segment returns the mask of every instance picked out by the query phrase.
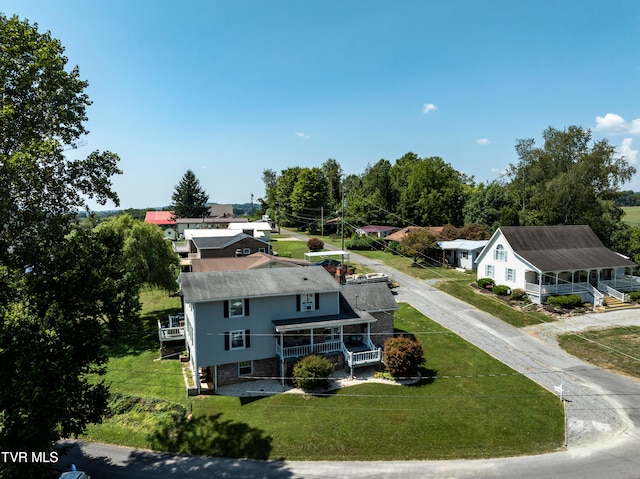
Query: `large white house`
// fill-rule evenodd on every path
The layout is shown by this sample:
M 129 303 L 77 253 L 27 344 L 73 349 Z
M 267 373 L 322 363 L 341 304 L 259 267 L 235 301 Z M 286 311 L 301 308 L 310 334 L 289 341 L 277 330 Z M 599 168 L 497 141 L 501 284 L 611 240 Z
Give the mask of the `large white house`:
M 549 296 L 555 295 L 578 294 L 586 301 L 598 305 L 602 304 L 604 296 L 612 296 L 623 301 L 627 301 L 626 292 L 640 290 L 640 278 L 631 275 L 636 264 L 627 258 L 605 247 L 588 225 L 563 225 L 559 226 L 518 227 L 500 227 L 493 235 L 478 257 L 478 278 L 492 278 L 496 284 L 505 285 L 513 289 L 523 289 L 534 303 L 544 303 Z

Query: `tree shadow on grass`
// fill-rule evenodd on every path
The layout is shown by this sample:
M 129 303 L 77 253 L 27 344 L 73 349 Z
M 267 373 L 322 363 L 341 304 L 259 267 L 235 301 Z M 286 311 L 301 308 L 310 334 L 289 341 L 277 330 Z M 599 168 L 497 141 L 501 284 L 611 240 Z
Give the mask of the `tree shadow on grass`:
M 408 387 L 418 387 L 425 386 L 429 385 L 433 383 L 437 377 L 438 371 L 424 367 L 420 367 L 419 370 L 421 378 L 420 380 L 414 383 L 408 385 Z
M 183 417 L 176 421 L 167 422 L 149 436 L 152 448 L 171 452 L 230 458 L 237 458 L 265 460 L 269 458 L 272 448 L 272 437 L 266 435 L 264 431 L 252 427 L 247 424 L 230 420 L 222 420 L 222 413 L 206 416 L 194 417 L 190 420 Z
M 164 310 L 155 311 L 151 314 L 147 314 L 142 316 L 134 323 L 121 326 L 121 334 L 116 338 L 110 338 L 109 343 L 107 346 L 109 356 L 116 357 L 123 357 L 128 355 L 137 354 L 147 351 L 160 348 L 157 323 L 158 319 L 162 322 L 166 322 L 168 316 L 177 313 L 176 308 L 168 308 Z

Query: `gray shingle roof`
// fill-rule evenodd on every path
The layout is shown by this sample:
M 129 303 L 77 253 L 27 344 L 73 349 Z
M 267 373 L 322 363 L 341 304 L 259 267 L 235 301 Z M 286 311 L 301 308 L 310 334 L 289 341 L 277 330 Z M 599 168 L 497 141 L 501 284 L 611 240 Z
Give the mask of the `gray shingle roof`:
M 212 237 L 193 237 L 191 240 L 199 250 L 214 249 L 222 249 L 247 238 L 252 238 L 263 243 L 268 244 L 262 240 L 243 233 L 232 236 Z
M 305 293 L 317 293 L 339 291 L 340 286 L 333 276 L 328 273 L 324 268 L 308 268 L 289 268 L 257 269 L 241 271 L 194 272 L 181 274 L 179 278 L 185 302 L 192 302 L 215 301 L 236 298 L 247 298 L 265 296 L 276 296 Z
M 381 311 L 389 311 L 398 309 L 398 305 L 391 291 L 386 283 L 364 283 L 360 284 L 347 284 L 342 286 L 341 293 L 352 307 L 359 311 L 368 311 L 372 312 Z
M 542 271 L 574 270 L 596 268 L 635 266 L 635 263 L 605 247 L 588 225 L 563 225 L 557 226 L 522 227 L 500 227 L 505 238 L 516 253 Z

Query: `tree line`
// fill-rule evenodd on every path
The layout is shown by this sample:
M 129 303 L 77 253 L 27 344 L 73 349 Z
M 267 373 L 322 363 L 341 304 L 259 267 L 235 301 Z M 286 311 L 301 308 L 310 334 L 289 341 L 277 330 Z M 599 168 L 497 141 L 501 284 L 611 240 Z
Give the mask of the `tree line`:
M 526 226 L 588 224 L 607 247 L 640 259 L 640 232 L 622 222 L 624 213 L 620 207 L 620 199 L 631 196 L 622 192 L 621 188 L 637 172 L 626 159 L 616 155 L 615 149 L 606 139 L 594 141 L 589 129 L 578 126 L 570 126 L 564 129 L 549 127 L 542 134 L 543 141 L 539 146 L 532 138 L 515 140 L 517 159 L 498 180 L 476 183 L 473 177 L 464 174 L 439 157 L 420 157 L 411 151 L 394 161 L 383 159 L 367 166 L 361 174 L 344 175 L 336 159 L 329 159 L 319 167 L 289 167 L 278 173 L 270 169 L 264 170 L 265 197 L 260 199 L 262 213 L 267 214 L 279 225 L 300 228 L 314 234 L 319 232 L 330 218 L 342 218 L 344 209 L 344 221 L 348 235 L 359 226 L 370 224 L 433 226 L 451 225 L 458 228 L 470 224 L 481 224 L 491 233 L 501 226 Z

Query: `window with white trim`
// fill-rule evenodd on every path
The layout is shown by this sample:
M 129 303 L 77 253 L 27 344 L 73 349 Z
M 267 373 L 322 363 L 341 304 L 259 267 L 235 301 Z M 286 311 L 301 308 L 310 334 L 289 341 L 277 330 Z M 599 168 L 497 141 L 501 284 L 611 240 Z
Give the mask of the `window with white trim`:
M 243 376 L 252 375 L 253 373 L 253 361 L 244 361 L 238 363 L 238 376 Z
M 498 260 L 499 261 L 507 261 L 507 252 L 504 247 L 503 245 L 497 245 L 497 246 L 494 252 L 494 259 Z
M 234 331 L 229 331 L 229 350 L 245 349 L 245 330 L 238 330 Z
M 515 269 L 507 268 L 506 271 L 506 276 L 505 274 L 506 281 L 515 282 L 516 276 L 516 271 Z
M 485 276 L 489 278 L 493 278 L 494 276 L 494 266 L 492 265 L 486 265 L 485 272 Z
M 310 311 L 315 309 L 315 295 L 313 294 L 308 293 L 306 294 L 301 294 L 301 310 L 304 311 Z
M 244 248 L 243 251 L 243 255 L 250 255 L 251 253 L 251 249 L 249 248 Z
M 229 301 L 229 317 L 241 317 L 245 316 L 245 303 L 243 299 L 234 299 Z

